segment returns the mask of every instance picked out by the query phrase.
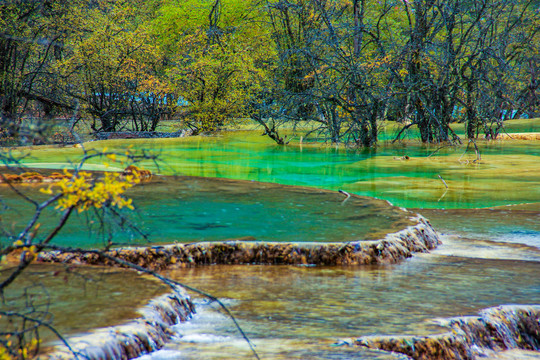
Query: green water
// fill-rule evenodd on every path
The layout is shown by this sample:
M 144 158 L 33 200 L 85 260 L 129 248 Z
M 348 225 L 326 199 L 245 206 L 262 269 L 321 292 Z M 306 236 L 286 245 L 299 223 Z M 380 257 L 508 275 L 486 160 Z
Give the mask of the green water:
M 109 148 L 124 149 L 131 143 L 137 149 L 160 153 L 160 168 L 149 162 L 143 166 L 165 174 L 186 175 L 261 181 L 326 189 L 339 189 L 389 200 L 396 205 L 414 208 L 430 219 L 443 234 L 444 245 L 430 254 L 416 256 L 399 264 L 383 267 L 350 267 L 314 268 L 309 267 L 215 266 L 179 270 L 168 274 L 179 280 L 212 293 L 225 301 L 231 308 L 263 357 L 269 359 L 342 358 L 371 359 L 396 359 L 396 355 L 332 345 L 337 339 L 376 334 L 425 334 L 442 331 L 432 322 L 433 318 L 474 314 L 482 308 L 507 303 L 540 303 L 540 180 L 540 145 L 524 141 L 481 144 L 482 160 L 478 163 L 473 152 L 452 148 L 439 149 L 410 143 L 359 151 L 317 146 L 296 146 L 280 147 L 253 132 L 230 132 L 218 137 L 158 140 L 114 141 L 106 143 Z M 172 182 L 165 180 L 136 189 L 131 195 L 141 206 L 135 217 L 152 236 L 152 241 L 169 241 L 180 232 L 188 241 L 243 237 L 296 241 L 300 238 L 332 241 L 371 234 L 384 223 L 388 229 L 405 225 L 394 210 L 372 218 L 365 216 L 390 209 L 377 203 L 358 204 L 351 215 L 351 204 L 337 194 L 308 192 L 304 189 L 287 189 L 277 185 L 222 180 L 178 178 Z M 182 337 L 143 359 L 222 359 L 251 357 L 247 347 L 226 318 L 201 300 L 198 314 L 193 321 L 175 329 Z M 66 166 L 68 156 L 80 155 L 80 149 L 45 148 L 30 155 L 23 161 L 30 166 L 53 168 Z M 81 243 L 81 227 L 74 226 L 66 235 L 69 242 Z M 104 166 L 96 160 L 88 169 L 121 170 L 121 166 Z M 123 241 L 134 244 L 141 240 L 136 235 L 124 234 Z M 95 142 L 86 146 L 102 148 L 105 143 Z M 107 318 L 104 309 L 93 312 Z M 502 206 L 494 209 L 473 209 L 490 206 Z M 450 188 L 445 187 L 438 175 L 442 176 Z M 256 236 L 246 225 L 258 229 Z M 124 298 L 134 289 L 124 289 Z M 184 206 L 186 202 L 194 205 L 189 209 Z
M 285 186 L 275 184 L 221 179 L 188 177 L 162 177 L 135 187 L 128 192 L 137 208 L 135 212 L 126 214 L 149 239 L 144 239 L 139 233 L 132 231 L 120 231 L 109 221 L 104 225 L 115 232 L 112 240 L 120 244 L 134 244 L 215 241 L 243 238 L 247 240 L 290 242 L 336 242 L 377 239 L 382 238 L 389 232 L 396 232 L 412 224 L 408 219 L 412 214 L 399 208 L 390 206 L 386 201 L 354 196 L 349 198 L 339 193 L 316 189 Z M 90 212 L 74 215 L 54 240 L 55 244 L 65 246 L 98 247 L 106 244 L 109 239 L 108 232 L 101 232 L 100 223 Z M 6 207 L 2 213 L 2 224 L 14 234 L 19 233 L 33 213 L 31 206 L 5 186 L 0 187 L 0 200 Z M 55 226 L 59 216 L 57 210 L 49 209 L 40 221 L 43 225 L 39 234 L 43 236 Z M 34 186 L 19 186 L 20 190 L 31 196 L 43 197 Z
M 284 147 L 276 145 L 269 139 L 260 135 L 258 131 L 234 131 L 211 137 L 195 137 L 179 139 L 123 140 L 87 143 L 85 147 L 101 149 L 105 146 L 123 152 L 131 144 L 135 150 L 151 152 L 159 155 L 158 167 L 152 162 L 143 163 L 144 167 L 163 174 L 185 175 L 250 180 L 337 190 L 342 189 L 356 194 L 386 199 L 396 205 L 411 208 L 475 208 L 534 202 L 540 202 L 540 184 L 537 179 L 540 169 L 540 145 L 533 141 L 516 141 L 480 143 L 482 159 L 478 162 L 472 148 L 465 154 L 465 148 L 427 146 L 411 142 L 393 145 L 382 145 L 376 149 L 352 150 L 323 145 L 292 145 Z M 32 152 L 21 162 L 33 167 L 57 168 L 68 166 L 68 159 L 75 160 L 82 150 L 73 148 L 45 148 Z M 121 166 L 114 163 L 104 166 L 104 160 L 94 159 L 86 168 L 97 170 L 121 170 Z M 409 156 L 410 160 L 401 160 L 404 155 Z M 440 180 L 439 175 L 443 178 L 449 188 Z

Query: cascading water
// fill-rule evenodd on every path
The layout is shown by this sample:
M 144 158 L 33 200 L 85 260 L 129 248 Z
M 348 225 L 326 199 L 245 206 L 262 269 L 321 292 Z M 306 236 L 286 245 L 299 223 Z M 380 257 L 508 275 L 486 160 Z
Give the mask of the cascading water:
M 454 344 L 466 353 L 487 354 L 514 346 L 510 339 L 507 346 L 481 348 L 482 343 L 473 336 L 481 329 L 492 337 L 486 329 L 497 329 L 497 338 L 518 339 L 515 329 L 527 324 L 526 318 L 538 321 L 538 314 L 531 317 L 520 317 L 522 305 L 482 310 L 504 303 L 540 303 L 540 261 L 469 258 L 431 254 L 416 256 L 395 265 L 354 267 L 244 266 L 218 266 L 170 270 L 167 275 L 204 289 L 228 301 L 231 309 L 263 359 L 403 359 L 409 357 L 353 345 L 355 334 L 370 335 L 380 339 L 380 334 L 394 334 L 389 339 L 407 340 L 429 338 L 436 339 L 448 330 L 445 326 L 453 322 L 452 329 L 470 342 L 467 349 L 454 340 Z M 144 360 L 185 359 L 252 359 L 248 347 L 234 330 L 231 323 L 214 307 L 198 301 L 198 313 L 204 317 L 175 328 L 177 335 L 161 350 L 145 356 Z M 522 338 L 527 334 L 536 334 L 532 328 L 521 333 Z M 540 357 L 540 353 L 533 352 L 531 356 Z M 442 321 L 440 316 L 454 319 Z M 457 350 L 448 344 L 448 351 Z M 467 339 L 464 331 L 470 331 Z M 469 316 L 453 318 L 457 315 Z
M 194 311 L 194 307 L 189 297 L 182 288 L 176 286 L 171 293 L 163 295 L 153 300 L 146 306 L 140 310 L 141 317 L 126 324 L 105 328 L 97 329 L 88 334 L 72 337 L 67 340 L 69 348 L 64 345 L 57 346 L 54 352 L 48 355 L 49 360 L 71 359 L 76 358 L 91 360 L 111 360 L 130 359 L 159 349 L 172 337 L 171 326 L 188 320 Z
M 540 305 L 506 305 L 482 310 L 477 317 L 468 316 L 441 320 L 442 324 L 451 328 L 452 332 L 428 336 L 376 336 L 360 338 L 354 341 L 355 345 L 370 348 L 402 353 L 414 359 L 432 360 L 472 360 L 490 355 L 495 351 L 516 349 L 533 350 L 540 350 Z
M 445 230 L 447 238 L 460 246 L 459 252 L 444 246 L 428 256 L 421 255 L 395 265 L 386 266 L 313 268 L 303 266 L 270 268 L 253 266 L 176 269 L 171 275 L 225 299 L 233 299 L 231 307 L 263 358 L 279 359 L 332 358 L 395 359 L 407 356 L 385 353 L 360 347 L 331 346 L 344 337 L 389 334 L 435 337 L 445 330 L 431 320 L 435 318 L 477 314 L 481 309 L 509 303 L 525 304 L 540 303 L 540 268 L 538 244 L 539 203 L 535 203 L 522 211 L 514 209 L 451 212 L 443 209 L 434 226 Z M 242 135 L 235 137 L 226 134 L 225 138 L 174 140 L 161 143 L 149 141 L 136 142 L 136 147 L 163 149 L 168 173 L 256 180 L 337 189 L 388 199 L 403 207 L 471 208 L 539 201 L 538 174 L 538 148 L 527 143 L 515 145 L 488 144 L 482 149 L 483 161 L 473 164 L 463 160 L 461 154 L 443 149 L 434 154 L 432 150 L 422 147 L 381 148 L 376 151 L 350 152 L 343 150 L 306 148 L 297 150 L 259 143 L 255 146 Z M 188 334 L 176 326 L 177 334 L 161 350 L 147 356 L 153 359 L 252 358 L 247 347 L 226 321 L 222 328 L 219 321 L 216 327 L 199 328 L 200 335 Z M 235 227 L 214 220 L 222 217 L 227 220 L 239 213 L 236 206 L 224 207 L 217 212 L 207 211 L 203 200 L 199 219 L 182 223 L 182 228 L 194 234 L 202 231 L 227 232 Z M 294 215 L 291 230 L 276 235 L 294 237 L 305 230 L 294 225 L 306 223 Z M 308 227 L 325 230 L 328 216 L 318 211 L 318 221 Z M 275 231 L 274 221 L 251 220 L 259 213 L 247 210 L 249 222 L 270 226 Z M 242 192 L 227 190 L 234 185 L 225 180 L 221 190 L 234 198 Z M 436 174 L 442 175 L 449 187 L 446 191 Z M 201 312 L 214 310 L 201 303 Z M 188 189 L 196 195 L 200 188 L 196 186 Z M 493 357 L 512 356 L 497 352 Z M 349 224 L 348 219 L 340 218 L 341 224 Z M 170 227 L 155 226 L 162 232 Z M 400 158 L 404 155 L 411 157 L 406 162 Z M 195 321 L 189 325 L 196 328 L 199 323 Z M 170 201 L 182 202 L 181 196 Z M 502 333 L 505 327 L 496 323 Z

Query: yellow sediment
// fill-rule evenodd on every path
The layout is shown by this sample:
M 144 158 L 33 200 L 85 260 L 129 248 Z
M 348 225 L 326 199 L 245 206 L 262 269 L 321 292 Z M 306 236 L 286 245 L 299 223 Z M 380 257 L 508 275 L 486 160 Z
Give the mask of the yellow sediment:
M 539 131 L 534 133 L 508 133 L 500 134 L 497 136 L 497 140 L 540 140 L 540 135 Z

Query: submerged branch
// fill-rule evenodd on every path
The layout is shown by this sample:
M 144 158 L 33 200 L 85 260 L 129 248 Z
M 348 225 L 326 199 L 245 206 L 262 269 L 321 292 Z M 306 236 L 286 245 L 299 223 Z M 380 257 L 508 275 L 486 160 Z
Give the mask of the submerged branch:
M 471 143 L 473 143 L 474 149 L 475 149 L 476 159 L 472 161 L 475 162 L 476 162 L 481 160 L 481 156 L 480 151 L 474 139 L 470 139 L 467 145 L 467 147 L 464 153 L 460 156 L 459 160 L 461 163 L 461 160 L 463 157 L 468 151 Z
M 339 189 L 338 192 L 346 196 L 346 197 L 342 202 L 341 204 L 343 205 L 351 196 L 349 193 L 343 190 Z
M 447 190 L 449 188 L 447 184 L 444 179 L 443 179 L 441 175 L 438 175 L 439 178 L 445 186 Z

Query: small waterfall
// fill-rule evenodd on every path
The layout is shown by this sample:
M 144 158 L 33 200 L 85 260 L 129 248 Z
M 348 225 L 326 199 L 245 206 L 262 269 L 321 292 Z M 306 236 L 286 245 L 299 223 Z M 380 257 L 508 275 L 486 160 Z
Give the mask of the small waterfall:
M 482 310 L 477 317 L 470 316 L 442 319 L 441 324 L 451 328 L 451 332 L 427 336 L 377 336 L 363 337 L 354 341 L 355 345 L 388 351 L 402 353 L 414 359 L 431 360 L 473 360 L 489 353 L 513 349 L 531 350 L 536 351 L 540 350 L 540 305 L 504 305 Z
M 187 320 L 195 311 L 194 306 L 186 292 L 181 287 L 176 287 L 172 292 L 161 296 L 153 300 L 138 312 L 143 316 L 126 324 L 94 330 L 90 333 L 69 338 L 68 342 L 73 352 L 63 345 L 56 347 L 54 352 L 48 355 L 49 360 L 71 359 L 75 358 L 93 360 L 119 360 L 135 358 L 143 354 L 157 350 L 164 346 L 164 343 L 174 335 L 171 326 Z
M 305 265 L 309 264 L 320 265 L 352 265 L 396 263 L 403 259 L 411 257 L 414 252 L 426 252 L 435 248 L 441 243 L 438 235 L 426 219 L 418 215 L 412 219 L 417 223 L 396 233 L 388 234 L 384 239 L 369 241 L 358 241 L 338 243 L 292 242 L 265 242 L 236 240 L 221 242 L 203 242 L 188 244 L 174 244 L 161 246 L 122 248 L 112 250 L 107 254 L 156 271 L 174 267 L 187 267 L 199 265 L 222 264 L 266 264 Z M 118 266 L 118 264 L 98 254 L 83 254 L 51 251 L 40 253 L 38 260 L 42 262 L 54 262 L 99 265 Z

